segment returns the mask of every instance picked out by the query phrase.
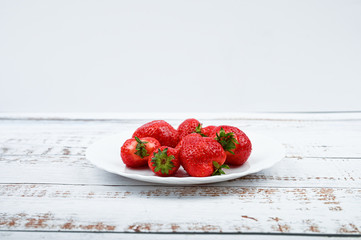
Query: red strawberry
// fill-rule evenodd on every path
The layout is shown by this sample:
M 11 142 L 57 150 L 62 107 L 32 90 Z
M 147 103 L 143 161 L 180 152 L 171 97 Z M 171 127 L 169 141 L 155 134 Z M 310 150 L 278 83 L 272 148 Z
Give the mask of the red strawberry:
M 202 127 L 201 131 L 205 136 L 210 137 L 210 136 L 215 128 L 217 127 L 215 126 L 208 126 L 203 128 Z
M 136 138 L 129 139 L 125 141 L 121 148 L 121 157 L 125 165 L 129 167 L 137 167 L 146 166 L 151 153 L 160 146 L 160 143 L 155 139 L 150 137 L 146 137 L 142 138 L 134 137 Z
M 178 141 L 178 132 L 168 123 L 162 120 L 156 120 L 147 123 L 138 128 L 133 134 L 133 138 L 134 137 L 136 136 L 140 138 L 143 137 L 152 137 L 158 140 L 162 146 L 165 146 L 174 147 L 177 145 Z
M 227 159 L 225 163 L 235 165 L 241 165 L 245 163 L 250 155 L 252 150 L 252 145 L 250 140 L 246 134 L 242 131 L 236 127 L 223 125 L 218 127 L 214 129 L 213 134 L 212 132 L 211 137 L 216 139 L 223 147 L 227 154 Z
M 184 137 L 192 133 L 198 133 L 202 135 L 201 128 L 202 124 L 197 120 L 193 118 L 189 119 L 187 119 L 180 124 L 177 130 L 179 135 L 179 140 L 180 140 Z
M 226 159 L 226 154 L 221 145 L 214 139 L 207 137 L 203 137 L 191 136 L 183 139 L 181 149 L 179 153 L 179 157 L 181 161 L 182 167 L 186 170 L 188 174 L 194 177 L 205 177 L 213 175 L 224 174 L 223 170 L 220 168 L 224 167 L 228 168 L 228 166 L 223 165 Z
M 154 150 L 151 156 L 148 161 L 148 164 L 150 168 L 156 175 L 164 177 L 174 175 L 179 168 L 180 167 L 180 163 L 176 149 L 164 146 L 162 146 L 159 148 Z
M 197 133 L 193 133 L 189 134 L 187 136 L 183 137 L 183 139 L 179 141 L 175 149 L 179 152 L 181 148 L 183 140 L 190 137 L 200 137 L 200 138 L 202 137 L 201 134 Z

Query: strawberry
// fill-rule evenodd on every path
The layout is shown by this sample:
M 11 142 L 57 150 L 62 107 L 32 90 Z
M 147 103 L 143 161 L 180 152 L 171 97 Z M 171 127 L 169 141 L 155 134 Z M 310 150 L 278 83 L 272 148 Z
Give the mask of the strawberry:
M 158 140 L 161 145 L 164 146 L 174 147 L 177 145 L 178 141 L 178 133 L 170 124 L 165 121 L 161 120 L 156 120 L 147 123 L 138 128 L 133 134 L 133 137 L 152 137 Z
M 189 119 L 187 119 L 180 124 L 177 130 L 178 131 L 179 139 L 180 140 L 184 137 L 192 133 L 198 133 L 202 135 L 203 136 L 202 131 L 201 133 L 202 125 L 198 120 L 197 120 L 193 118 Z
M 192 133 L 197 133 L 204 137 L 209 137 L 212 132 L 216 127 L 217 126 L 208 126 L 203 128 L 201 123 L 197 120 L 193 118 L 189 119 L 187 119 L 180 124 L 177 130 L 179 135 L 179 140 L 180 140 L 184 137 Z
M 188 174 L 194 177 L 205 177 L 224 173 L 221 168 L 228 167 L 223 165 L 226 159 L 226 154 L 221 145 L 216 140 L 209 137 L 190 136 L 190 137 L 183 138 L 182 144 L 179 153 L 179 157 L 181 161 L 182 167 L 186 170 Z
M 183 137 L 183 139 L 179 141 L 175 149 L 179 152 L 181 148 L 183 140 L 190 137 L 201 137 L 199 138 L 203 137 L 198 133 L 194 133 L 196 132 L 186 135 L 188 136 Z
M 137 167 L 146 166 L 151 153 L 160 146 L 160 143 L 155 139 L 150 137 L 146 137 L 142 138 L 134 137 L 136 138 L 132 138 L 125 141 L 121 148 L 121 157 L 125 165 L 129 167 Z
M 211 137 L 217 140 L 222 146 L 226 152 L 227 156 L 226 163 L 233 165 L 241 165 L 245 163 L 249 157 L 251 153 L 252 149 L 252 145 L 250 140 L 246 134 L 242 131 L 236 127 L 223 125 L 224 126 L 219 126 L 213 130 Z
M 180 163 L 176 149 L 164 146 L 161 146 L 161 147 L 154 150 L 151 156 L 148 161 L 148 165 L 150 168 L 156 175 L 164 177 L 174 175 L 180 167 Z
M 205 136 L 210 137 L 210 136 L 215 128 L 217 127 L 215 126 L 208 126 L 203 128 L 202 127 L 201 131 Z

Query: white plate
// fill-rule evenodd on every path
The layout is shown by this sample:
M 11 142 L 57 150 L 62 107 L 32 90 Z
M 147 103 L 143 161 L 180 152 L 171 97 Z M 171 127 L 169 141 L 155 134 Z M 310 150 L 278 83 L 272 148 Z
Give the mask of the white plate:
M 133 133 L 128 132 L 124 132 L 107 137 L 97 142 L 88 148 L 86 154 L 88 160 L 98 167 L 109 172 L 133 179 L 143 181 L 162 184 L 181 185 L 202 184 L 218 182 L 234 179 L 257 172 L 270 167 L 282 160 L 285 155 L 284 147 L 278 142 L 268 137 L 261 135 L 249 132 L 246 133 L 251 140 L 253 149 L 251 155 L 246 163 L 238 167 L 231 167 L 231 169 L 223 169 L 227 173 L 224 175 L 206 177 L 190 177 L 181 166 L 176 175 L 172 177 L 161 177 L 157 176 L 147 167 L 136 169 L 126 167 L 122 161 L 120 155 L 120 149 L 122 145 Z

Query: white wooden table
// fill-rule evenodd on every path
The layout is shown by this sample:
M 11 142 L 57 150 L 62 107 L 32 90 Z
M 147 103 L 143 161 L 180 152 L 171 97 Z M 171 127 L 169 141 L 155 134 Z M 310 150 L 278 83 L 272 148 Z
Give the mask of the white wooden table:
M 327 237 L 361 237 L 361 113 L 273 114 L 123 114 L 116 115 L 66 114 L 4 114 L 0 115 L 0 239 L 129 239 L 241 239 L 309 239 Z M 163 186 L 127 179 L 98 169 L 90 164 L 84 156 L 87 146 L 107 135 L 126 129 L 133 129 L 150 120 L 163 117 L 176 127 L 185 117 L 196 116 L 206 125 L 229 124 L 276 138 L 286 147 L 286 157 L 273 168 L 232 181 L 209 185 L 189 186 Z

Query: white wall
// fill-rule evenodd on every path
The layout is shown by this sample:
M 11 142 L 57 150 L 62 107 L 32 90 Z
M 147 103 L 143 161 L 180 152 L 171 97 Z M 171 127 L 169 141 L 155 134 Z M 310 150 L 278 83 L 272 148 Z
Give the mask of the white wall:
M 128 0 L 100 1 L 78 0 L 36 1 L 0 0 L 0 112 L 55 112 L 177 112 L 284 111 L 361 110 L 361 0 L 217 0 Z

